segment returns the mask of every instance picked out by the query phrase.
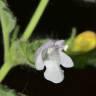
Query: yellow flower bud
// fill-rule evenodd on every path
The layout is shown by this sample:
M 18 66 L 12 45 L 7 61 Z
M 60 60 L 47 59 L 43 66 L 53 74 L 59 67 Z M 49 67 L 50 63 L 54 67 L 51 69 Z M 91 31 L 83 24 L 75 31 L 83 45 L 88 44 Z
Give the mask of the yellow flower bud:
M 73 52 L 87 52 L 95 48 L 96 46 L 96 33 L 92 31 L 85 31 L 76 36 L 75 40 L 74 38 L 74 43 L 72 49 Z

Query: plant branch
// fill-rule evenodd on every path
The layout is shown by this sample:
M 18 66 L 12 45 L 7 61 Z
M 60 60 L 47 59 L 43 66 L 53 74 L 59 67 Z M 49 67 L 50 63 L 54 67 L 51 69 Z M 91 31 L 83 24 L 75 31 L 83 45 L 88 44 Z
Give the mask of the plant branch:
M 4 64 L 3 64 L 0 70 L 0 82 L 2 82 L 10 70 L 11 70 L 12 66 L 10 63 L 6 63 Z
M 5 25 L 3 20 L 4 20 L 3 15 L 1 14 L 0 15 L 2 15 L 1 17 L 1 26 L 2 26 L 2 32 L 3 32 L 3 42 L 4 42 L 4 61 L 6 61 L 8 59 L 8 54 L 9 54 L 9 33 L 8 32 L 6 32 L 6 28 L 5 28 Z M 1 12 L 2 13 L 2 12 Z
M 33 32 L 40 19 L 40 18 L 42 15 L 47 5 L 49 0 L 41 0 L 37 8 L 30 21 L 28 25 L 23 34 L 21 39 L 24 41 L 27 41 L 28 40 L 30 36 Z

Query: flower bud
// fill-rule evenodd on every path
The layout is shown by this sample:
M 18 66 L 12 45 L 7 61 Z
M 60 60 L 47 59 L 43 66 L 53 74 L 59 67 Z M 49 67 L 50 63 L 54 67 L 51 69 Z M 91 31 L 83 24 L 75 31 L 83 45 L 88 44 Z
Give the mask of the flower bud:
M 91 31 L 85 31 L 76 36 L 76 39 L 75 37 L 74 42 L 72 48 L 72 52 L 87 52 L 95 48 L 96 46 L 96 33 Z

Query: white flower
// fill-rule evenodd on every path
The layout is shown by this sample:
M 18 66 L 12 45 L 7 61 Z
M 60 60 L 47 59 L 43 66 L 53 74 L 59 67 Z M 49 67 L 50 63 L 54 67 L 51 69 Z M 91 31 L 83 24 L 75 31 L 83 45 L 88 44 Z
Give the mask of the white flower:
M 44 77 L 48 80 L 55 83 L 59 83 L 63 81 L 64 77 L 64 72 L 61 68 L 60 65 L 62 65 L 64 67 L 68 68 L 73 67 L 73 62 L 71 58 L 62 51 L 63 49 L 64 51 L 64 40 L 50 40 L 45 44 L 43 45 L 37 50 L 36 55 L 36 61 L 35 59 L 36 63 L 35 61 L 36 65 L 36 69 L 39 70 L 43 70 L 45 66 L 46 68 L 46 69 L 44 73 Z

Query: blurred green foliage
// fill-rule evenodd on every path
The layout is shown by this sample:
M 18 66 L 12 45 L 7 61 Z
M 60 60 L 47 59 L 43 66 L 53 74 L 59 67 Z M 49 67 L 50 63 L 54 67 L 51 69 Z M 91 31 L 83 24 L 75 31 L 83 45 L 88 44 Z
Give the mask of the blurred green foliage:
M 0 84 L 0 96 L 17 96 L 15 91 L 11 89 L 10 89 L 6 86 Z
M 80 53 L 73 53 L 69 54 L 71 57 L 75 65 L 75 68 L 85 68 L 87 66 L 92 66 L 96 67 L 96 48 L 88 52 Z
M 11 31 L 12 32 L 16 25 L 16 19 L 13 15 L 9 8 L 8 7 L 7 3 L 3 1 L 6 1 L 4 0 L 0 0 L 0 18 L 2 27 L 2 31 L 7 32 L 9 35 Z

